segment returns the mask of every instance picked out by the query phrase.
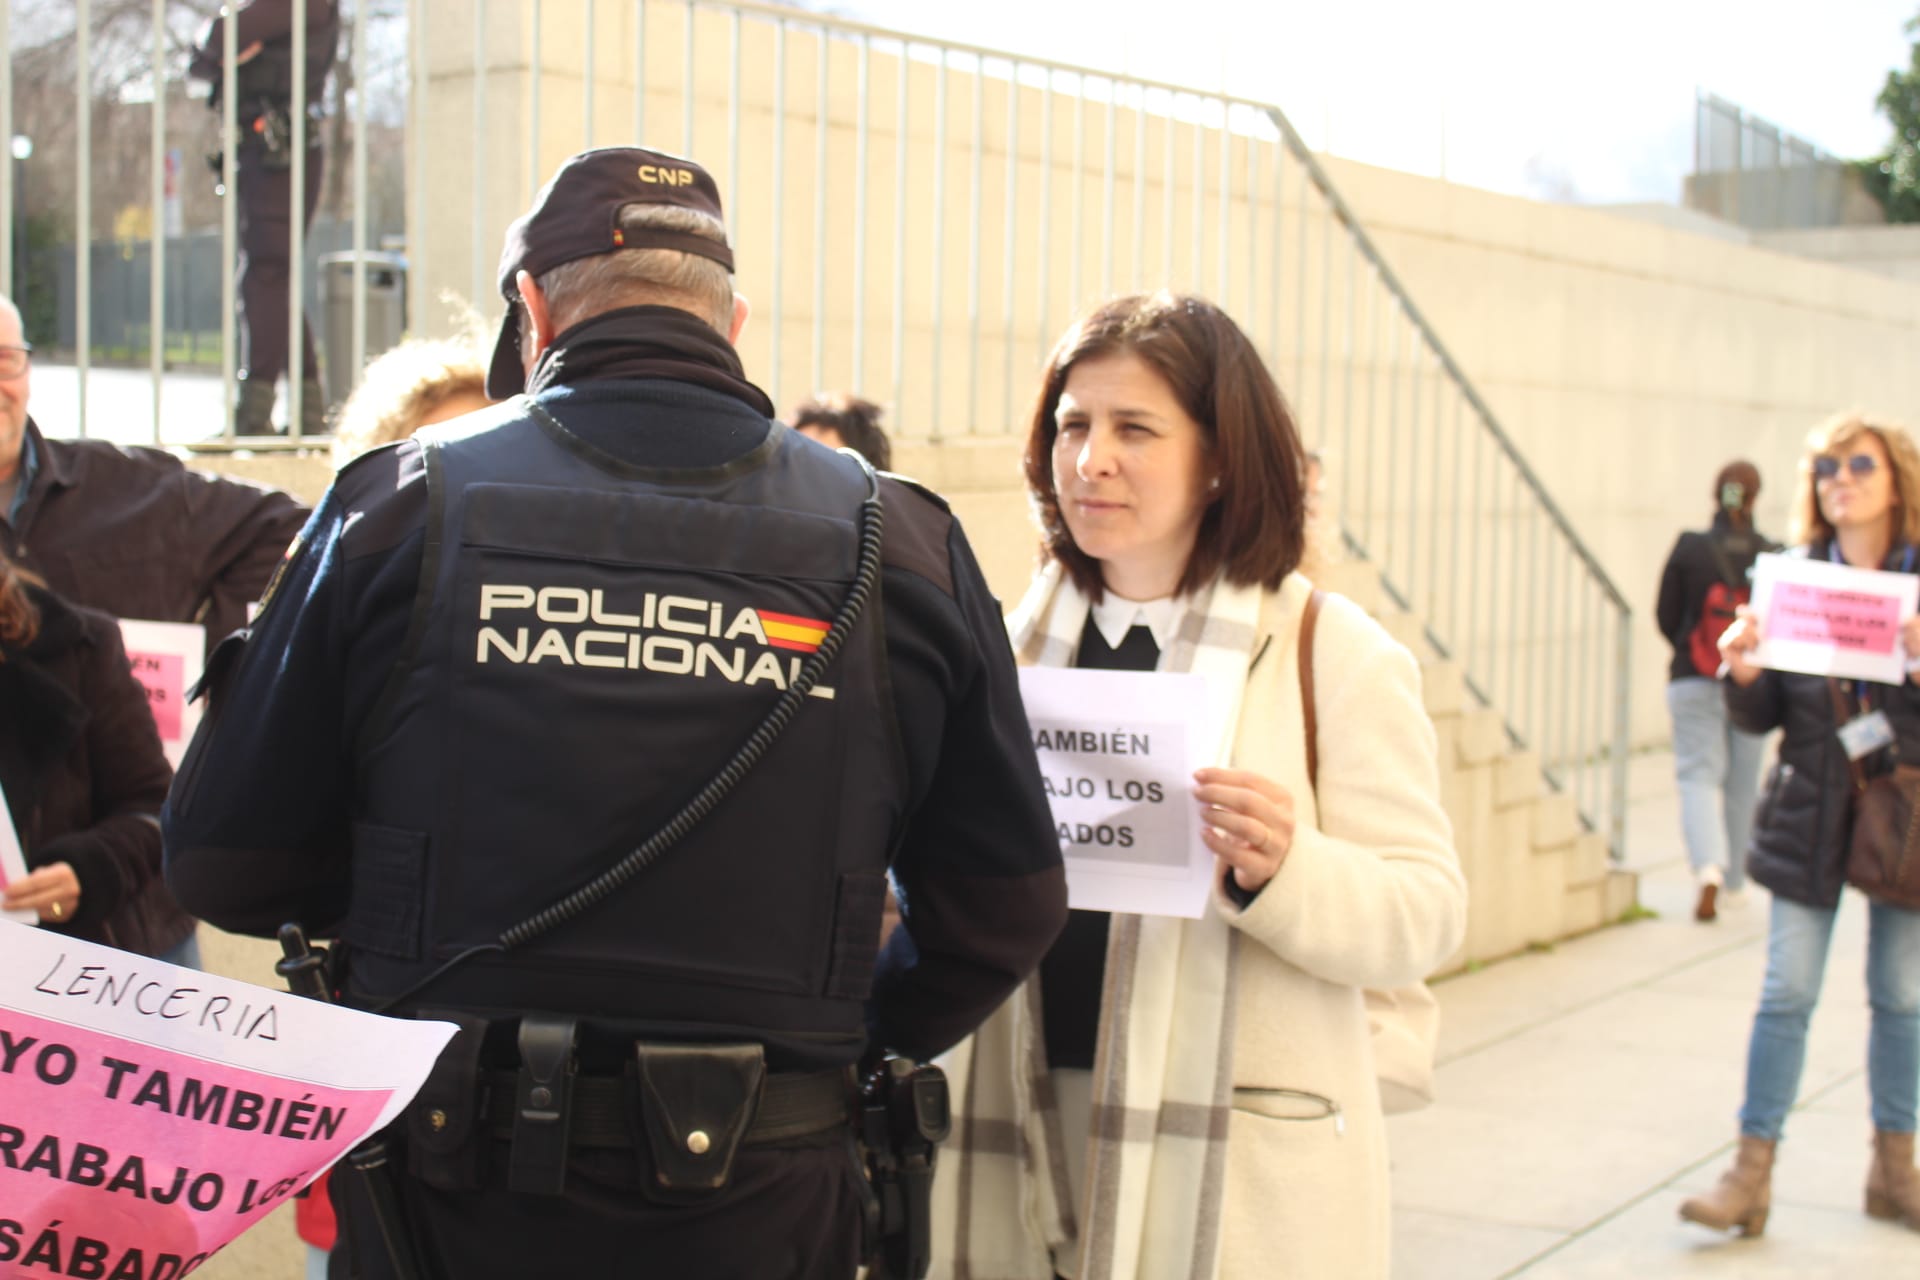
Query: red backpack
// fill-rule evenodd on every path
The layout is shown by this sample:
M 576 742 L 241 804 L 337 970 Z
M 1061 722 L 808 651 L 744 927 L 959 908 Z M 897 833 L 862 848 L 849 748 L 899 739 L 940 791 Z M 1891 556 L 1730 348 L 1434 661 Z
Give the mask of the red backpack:
M 1712 584 L 1704 595 L 1696 622 L 1688 637 L 1688 653 L 1695 669 L 1699 674 L 1710 677 L 1718 671 L 1721 661 L 1717 646 L 1720 638 L 1736 619 L 1736 608 L 1749 602 L 1750 589 L 1734 572 L 1721 547 L 1709 537 L 1708 546 L 1722 579 Z

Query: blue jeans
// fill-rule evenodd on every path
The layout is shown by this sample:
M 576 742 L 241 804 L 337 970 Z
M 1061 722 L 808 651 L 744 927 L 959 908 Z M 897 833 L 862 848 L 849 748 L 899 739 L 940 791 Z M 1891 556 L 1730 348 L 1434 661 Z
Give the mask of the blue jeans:
M 1797 1096 L 1805 1058 L 1809 1021 L 1821 989 L 1836 911 L 1803 905 L 1777 896 L 1772 899 L 1766 976 L 1750 1042 L 1745 1099 L 1739 1116 L 1742 1134 L 1775 1141 Z M 1920 913 L 1870 902 L 1867 977 L 1871 1016 L 1867 1066 L 1873 1125 L 1883 1131 L 1910 1133 L 1915 1130 L 1917 1101 L 1920 1097 Z
M 163 962 L 198 970 L 202 968 L 202 957 L 198 942 L 196 925 L 195 931 L 190 933 L 178 944 L 155 957 Z
M 1687 677 L 1669 682 L 1667 698 L 1673 725 L 1673 741 L 1684 836 L 1690 867 L 1697 878 L 1708 866 L 1719 869 L 1728 890 L 1738 890 L 1745 884 L 1747 859 L 1765 739 L 1731 727 L 1720 682 L 1704 677 Z

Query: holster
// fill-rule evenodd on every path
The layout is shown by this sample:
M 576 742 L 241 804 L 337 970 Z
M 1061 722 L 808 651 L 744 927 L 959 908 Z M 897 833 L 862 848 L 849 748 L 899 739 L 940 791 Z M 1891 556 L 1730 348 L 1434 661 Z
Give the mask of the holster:
M 634 1047 L 637 1070 L 639 1123 L 652 1158 L 658 1189 L 671 1192 L 704 1192 L 726 1186 L 734 1158 L 756 1116 L 766 1075 L 763 1047 L 757 1044 L 707 1045 L 636 1042 Z
M 251 119 L 242 123 L 243 127 L 259 142 L 262 167 L 275 170 L 290 169 L 292 164 L 291 125 L 291 113 L 288 107 L 276 105 L 258 107 Z
M 521 1065 L 516 1077 L 516 1093 L 508 1188 L 517 1193 L 557 1196 L 564 1193 L 571 1147 L 578 1024 L 575 1018 L 553 1015 L 524 1014 L 519 1022 L 518 1047 Z
M 458 1029 L 405 1113 L 408 1174 L 439 1190 L 453 1192 L 476 1191 L 485 1179 L 492 1136 L 483 1120 L 487 1116 L 486 1077 L 479 1066 L 489 1020 L 455 1011 L 422 1009 L 419 1018 L 452 1022 Z

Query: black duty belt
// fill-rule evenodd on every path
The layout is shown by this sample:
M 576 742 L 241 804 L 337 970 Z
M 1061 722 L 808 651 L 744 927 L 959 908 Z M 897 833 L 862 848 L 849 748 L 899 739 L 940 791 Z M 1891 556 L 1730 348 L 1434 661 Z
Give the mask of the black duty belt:
M 753 1121 L 740 1141 L 747 1145 L 763 1145 L 811 1136 L 851 1124 L 853 1090 L 849 1070 L 838 1069 L 818 1072 L 770 1074 L 765 1077 Z M 630 1149 L 636 1145 L 636 1083 L 629 1078 L 581 1075 L 573 1078 L 568 1135 L 572 1146 L 605 1149 Z M 496 1139 L 513 1139 L 517 1109 L 517 1072 L 492 1070 L 484 1075 L 487 1086 L 486 1127 Z

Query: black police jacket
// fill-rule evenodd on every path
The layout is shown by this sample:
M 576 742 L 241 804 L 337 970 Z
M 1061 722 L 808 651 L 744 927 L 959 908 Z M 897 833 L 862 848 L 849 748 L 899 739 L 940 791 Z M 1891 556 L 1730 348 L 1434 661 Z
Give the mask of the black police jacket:
M 855 463 L 772 425 L 732 396 L 679 382 L 608 380 L 543 391 L 544 425 L 515 402 L 469 421 L 433 447 L 410 441 L 350 465 L 322 504 L 243 652 L 215 661 L 220 687 L 164 815 L 169 883 L 192 910 L 227 929 L 266 934 L 288 919 L 354 942 L 353 992 L 364 1000 L 395 992 L 463 945 L 487 940 L 581 883 L 641 840 L 708 777 L 775 698 L 852 577 L 853 513 L 867 480 Z M 484 958 L 419 996 L 420 1005 L 580 1011 L 668 1032 L 761 1040 L 776 1070 L 850 1063 L 870 1038 L 912 1054 L 938 1053 L 980 1022 L 1044 954 L 1065 917 L 1064 879 L 997 606 L 944 504 L 891 477 L 880 480 L 888 530 L 880 597 L 792 728 L 712 818 L 604 905 L 519 952 Z M 881 879 L 890 851 L 904 922 L 874 975 Z
M 855 580 L 858 512 L 870 480 L 855 464 L 779 427 L 745 455 L 714 468 L 639 469 L 596 454 L 541 411 L 434 437 L 424 449 L 434 526 L 407 652 L 358 741 L 362 780 L 350 837 L 355 890 L 343 933 L 354 949 L 353 988 L 364 997 L 389 996 L 604 871 L 676 815 L 745 743 L 820 643 Z M 876 611 L 862 611 L 836 661 L 756 768 L 633 888 L 509 956 L 485 958 L 438 984 L 429 1001 L 502 1013 L 536 1007 L 667 1029 L 692 1025 L 740 1029 L 756 1038 L 834 1039 L 859 1051 L 879 932 L 889 842 L 904 802 Z

